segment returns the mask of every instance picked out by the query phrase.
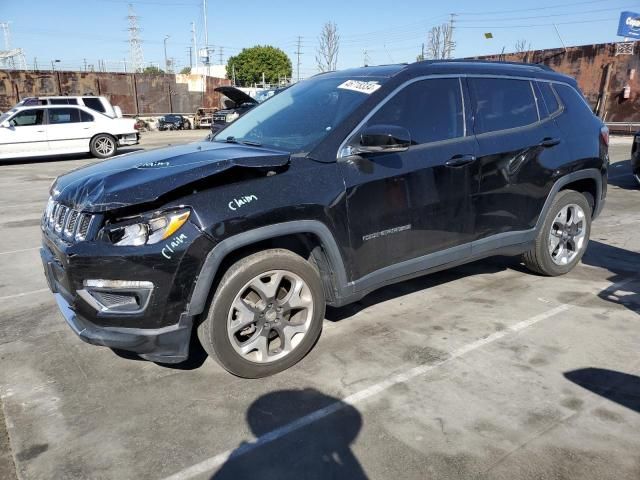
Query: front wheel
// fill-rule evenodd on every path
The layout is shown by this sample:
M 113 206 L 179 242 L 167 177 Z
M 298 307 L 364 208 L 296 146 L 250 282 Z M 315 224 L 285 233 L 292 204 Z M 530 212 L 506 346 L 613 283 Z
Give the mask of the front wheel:
M 117 143 L 116 139 L 112 136 L 107 134 L 101 134 L 94 136 L 90 143 L 90 151 L 93 156 L 101 159 L 105 159 L 113 156 L 117 151 Z
M 572 270 L 585 253 L 589 239 L 591 226 L 592 208 L 584 194 L 570 190 L 566 190 L 558 193 L 548 212 L 543 225 L 537 236 L 534 247 L 523 255 L 524 262 L 527 267 L 535 272 L 545 275 L 554 276 L 565 274 Z
M 313 265 L 301 257 L 287 250 L 279 249 L 270 249 L 243 258 L 230 267 L 221 280 L 212 300 L 207 317 L 198 327 L 198 336 L 204 349 L 228 371 L 238 376 L 246 378 L 259 378 L 275 374 L 288 368 L 302 359 L 311 349 L 320 335 L 325 311 L 324 295 L 319 273 Z

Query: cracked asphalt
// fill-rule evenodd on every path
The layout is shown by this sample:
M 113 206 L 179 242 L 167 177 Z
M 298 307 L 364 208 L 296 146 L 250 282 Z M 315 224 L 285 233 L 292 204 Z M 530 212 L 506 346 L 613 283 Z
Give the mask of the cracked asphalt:
M 64 323 L 46 286 L 39 258 L 39 220 L 53 177 L 92 161 L 81 157 L 10 163 L 0 166 L 0 369 L 0 478 L 5 479 L 240 479 L 329 479 L 596 479 L 637 480 L 640 476 L 640 231 L 640 189 L 629 172 L 630 139 L 612 139 L 610 184 L 607 206 L 593 226 L 591 243 L 582 263 L 566 277 L 547 278 L 529 274 L 516 258 L 496 257 L 381 289 L 351 306 L 328 310 L 323 333 L 315 348 L 300 364 L 274 377 L 252 381 L 232 377 L 199 351 L 188 364 L 172 368 L 114 354 L 111 350 L 82 343 Z M 146 133 L 143 148 L 191 141 L 207 134 L 203 131 Z

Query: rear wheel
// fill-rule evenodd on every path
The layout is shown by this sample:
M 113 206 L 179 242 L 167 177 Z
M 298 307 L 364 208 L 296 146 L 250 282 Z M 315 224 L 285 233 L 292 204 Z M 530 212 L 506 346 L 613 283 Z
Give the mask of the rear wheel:
M 92 155 L 98 158 L 104 159 L 113 156 L 117 151 L 117 143 L 116 139 L 112 136 L 108 134 L 101 134 L 94 136 L 90 143 L 90 150 Z
M 198 336 L 205 350 L 226 369 L 233 374 L 247 378 L 257 378 L 272 375 L 292 366 L 304 357 L 313 346 L 320 334 L 325 310 L 324 294 L 319 274 L 314 266 L 301 257 L 287 250 L 271 249 L 248 256 L 233 264 L 224 275 L 213 298 L 207 317 L 198 328 Z
M 538 273 L 550 276 L 556 276 L 569 273 L 581 259 L 587 247 L 590 233 L 592 208 L 588 200 L 583 194 L 570 190 L 566 190 L 558 193 L 548 212 L 543 225 L 538 234 L 535 245 L 530 251 L 524 254 L 524 262 L 528 268 Z

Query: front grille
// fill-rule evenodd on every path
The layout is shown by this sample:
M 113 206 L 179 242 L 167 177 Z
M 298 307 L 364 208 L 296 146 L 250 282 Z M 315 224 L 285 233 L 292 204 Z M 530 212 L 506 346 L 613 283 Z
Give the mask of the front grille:
M 87 239 L 92 227 L 96 220 L 96 215 L 85 213 L 70 208 L 57 202 L 50 200 L 45 211 L 42 222 L 42 228 L 55 234 L 59 237 L 71 242 L 82 241 Z

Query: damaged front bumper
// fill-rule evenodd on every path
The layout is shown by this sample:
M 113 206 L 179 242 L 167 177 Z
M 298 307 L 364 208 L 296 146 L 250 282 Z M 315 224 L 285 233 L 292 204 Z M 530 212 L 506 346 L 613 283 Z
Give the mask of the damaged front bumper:
M 77 314 L 70 305 L 60 293 L 54 293 L 55 299 L 61 312 L 67 323 L 76 334 L 84 341 L 90 344 L 134 352 L 144 359 L 161 363 L 179 363 L 185 361 L 189 355 L 189 344 L 191 335 L 192 321 L 191 317 L 183 315 L 178 324 L 163 328 L 152 329 L 106 327 L 97 326 Z
M 97 241 L 69 242 L 47 229 L 43 230 L 43 242 L 40 251 L 46 279 L 60 310 L 68 325 L 84 341 L 91 344 L 132 352 L 147 360 L 162 363 L 179 363 L 188 359 L 193 319 L 187 313 L 189 298 L 199 268 L 212 244 L 193 224 L 186 224 L 181 231 L 193 241 L 174 247 L 170 256 L 161 254 L 167 247 L 160 244 L 143 247 L 118 247 Z

